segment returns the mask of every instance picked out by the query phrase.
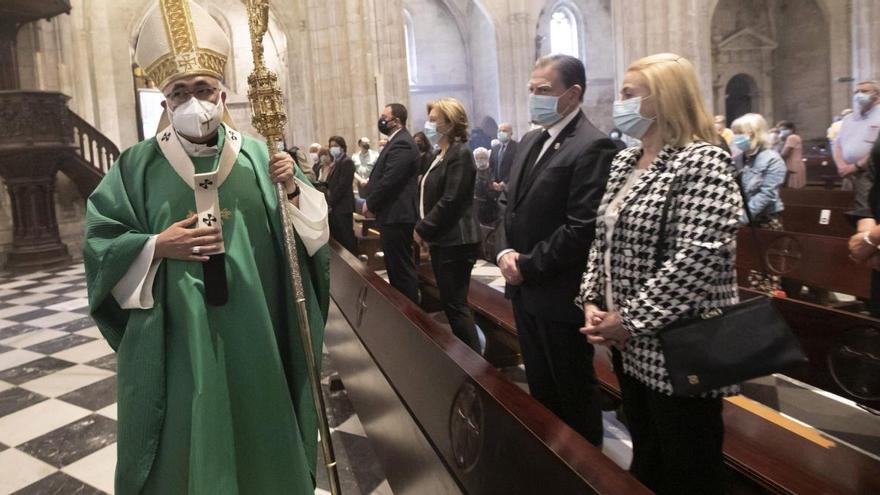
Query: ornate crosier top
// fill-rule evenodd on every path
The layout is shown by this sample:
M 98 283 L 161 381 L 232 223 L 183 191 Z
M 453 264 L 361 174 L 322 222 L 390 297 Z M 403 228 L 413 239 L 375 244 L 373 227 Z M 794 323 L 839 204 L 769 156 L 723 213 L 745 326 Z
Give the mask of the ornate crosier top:
M 273 150 L 279 150 L 283 142 L 283 130 L 287 119 L 283 107 L 282 97 L 276 74 L 269 70 L 265 65 L 263 45 L 263 38 L 268 29 L 269 13 L 268 0 L 249 0 L 247 5 L 254 63 L 253 72 L 248 76 L 249 90 L 248 96 L 251 103 L 253 115 L 252 124 L 267 140 L 268 147 Z

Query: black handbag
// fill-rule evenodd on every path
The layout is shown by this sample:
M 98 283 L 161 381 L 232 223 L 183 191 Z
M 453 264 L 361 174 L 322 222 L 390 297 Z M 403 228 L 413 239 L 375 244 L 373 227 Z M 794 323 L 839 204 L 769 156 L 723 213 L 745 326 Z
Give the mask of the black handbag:
M 660 330 L 659 336 L 674 396 L 694 396 L 711 390 L 794 368 L 807 362 L 799 343 L 786 322 L 774 307 L 771 298 L 765 296 L 745 301 L 735 305 L 711 310 L 701 315 L 677 321 Z M 666 223 L 675 185 L 673 181 L 663 207 L 655 263 L 657 270 L 662 266 L 666 245 Z M 737 180 L 757 250 L 758 240 L 742 186 Z

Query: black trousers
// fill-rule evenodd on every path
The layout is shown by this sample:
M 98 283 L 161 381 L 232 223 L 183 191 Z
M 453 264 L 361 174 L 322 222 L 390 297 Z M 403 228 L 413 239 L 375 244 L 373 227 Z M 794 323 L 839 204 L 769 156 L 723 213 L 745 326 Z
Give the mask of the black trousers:
M 353 227 L 353 213 L 339 213 L 331 212 L 328 216 L 328 220 L 330 231 L 330 236 L 342 245 L 346 249 L 353 254 L 358 254 L 358 246 Z
M 618 373 L 622 394 L 622 405 L 633 444 L 633 458 L 630 471 L 639 481 L 660 495 L 672 494 L 679 495 L 722 495 L 724 491 L 724 469 L 722 449 L 723 438 L 722 399 L 706 399 L 694 397 L 673 397 L 654 391 L 625 373 Z
M 380 235 L 380 242 L 384 255 L 384 260 L 391 285 L 415 303 L 419 303 L 418 281 L 413 252 L 413 234 L 414 224 L 387 224 L 379 227 Z
M 524 309 L 520 296 L 515 296 L 512 301 L 519 340 L 531 395 L 590 442 L 598 446 L 602 444 L 603 431 L 599 390 L 593 364 L 594 348 L 579 331 L 582 323 L 557 321 L 535 316 Z
M 430 246 L 431 264 L 437 283 L 444 312 L 452 328 L 452 333 L 478 353 L 480 353 L 480 344 L 473 315 L 467 301 L 472 268 L 477 258 L 478 244 L 470 244 L 454 246 Z

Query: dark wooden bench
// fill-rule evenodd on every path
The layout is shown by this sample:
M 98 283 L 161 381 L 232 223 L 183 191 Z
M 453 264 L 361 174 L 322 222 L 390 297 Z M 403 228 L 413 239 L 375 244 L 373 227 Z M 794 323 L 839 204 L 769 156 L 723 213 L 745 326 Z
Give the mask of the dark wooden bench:
M 440 494 L 529 494 L 552 492 L 578 494 L 650 494 L 647 489 L 503 375 L 349 253 L 332 242 L 331 265 L 331 311 L 324 340 L 394 493 Z
M 846 191 L 838 189 L 826 189 L 820 188 L 809 187 L 799 189 L 783 188 L 779 191 L 784 205 L 818 206 L 842 208 L 846 209 L 851 208 L 854 202 L 854 193 L 851 191 Z
M 870 298 L 870 273 L 869 269 L 852 261 L 849 257 L 848 238 L 824 236 L 785 231 L 754 230 L 758 245 L 756 250 L 754 236 L 750 229 L 740 229 L 738 234 L 737 263 L 740 285 L 747 286 L 748 270 L 769 271 L 774 274 L 812 286 L 864 298 Z
M 726 464 L 735 476 L 729 488 L 733 493 L 784 493 L 789 494 L 880 493 L 880 463 L 846 446 L 832 442 L 816 443 L 818 435 L 807 435 L 794 423 L 771 410 L 747 400 L 733 399 L 724 402 L 725 438 L 724 454 Z M 479 282 L 472 281 L 469 302 L 476 315 L 481 315 L 485 322 L 491 322 L 502 327 L 502 331 L 515 335 L 516 329 L 511 305 L 500 292 Z M 620 397 L 619 383 L 604 352 L 597 352 L 594 362 L 598 380 L 604 391 L 612 397 Z M 430 270 L 421 269 L 419 275 L 424 287 L 429 289 L 435 283 Z M 814 361 L 821 362 L 817 355 L 826 339 L 819 339 L 816 346 L 807 346 L 806 351 Z M 784 314 L 798 311 L 790 304 L 805 304 L 783 300 Z M 746 297 L 758 295 L 745 290 Z M 809 305 L 816 310 L 826 310 L 819 306 Z
M 794 204 L 793 205 L 785 204 L 785 208 L 781 215 L 781 220 L 786 231 L 819 235 L 848 238 L 854 233 L 854 227 L 845 213 L 850 209 L 848 208 L 817 206 L 810 206 Z

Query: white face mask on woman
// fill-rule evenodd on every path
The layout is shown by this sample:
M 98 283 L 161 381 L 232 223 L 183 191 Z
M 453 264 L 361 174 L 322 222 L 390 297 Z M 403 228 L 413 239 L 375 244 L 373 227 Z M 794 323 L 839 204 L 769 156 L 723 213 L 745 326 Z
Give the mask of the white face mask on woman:
M 197 139 L 201 139 L 211 135 L 216 131 L 222 121 L 224 113 L 224 106 L 222 99 L 216 104 L 212 102 L 191 97 L 187 102 L 169 111 L 173 127 L 176 131 L 184 136 Z

